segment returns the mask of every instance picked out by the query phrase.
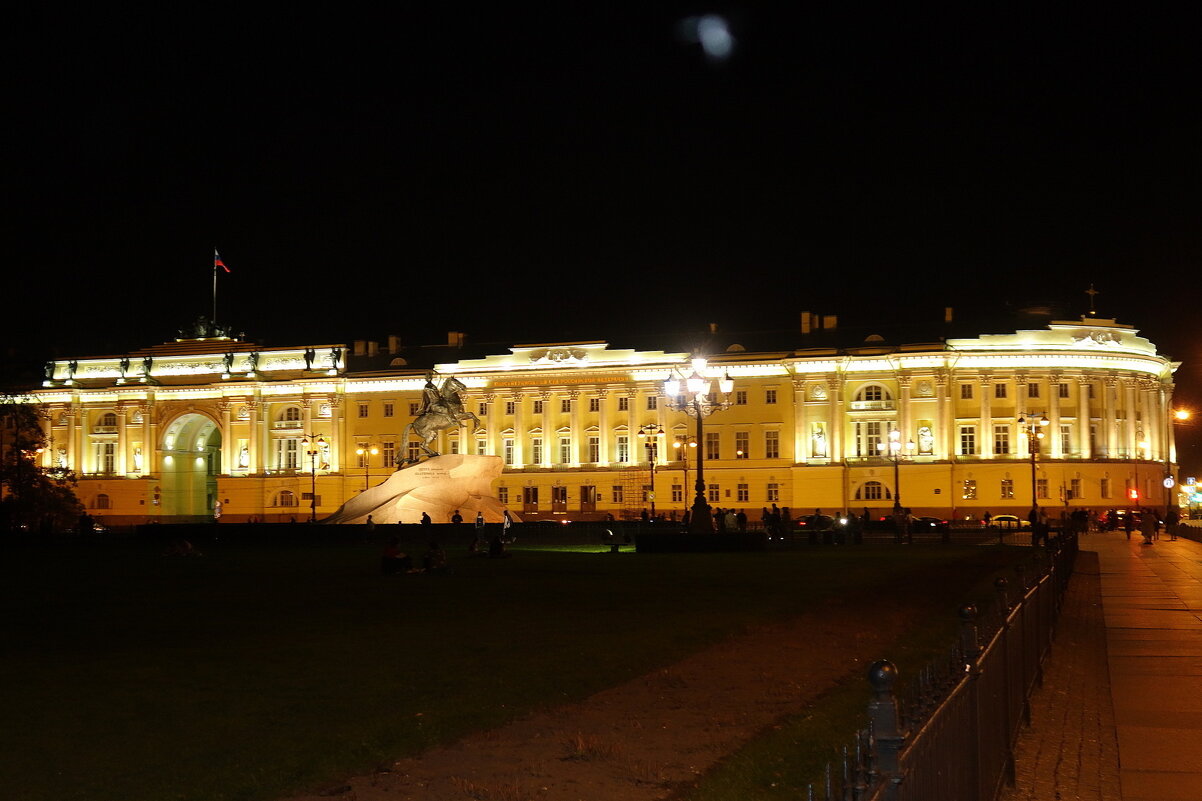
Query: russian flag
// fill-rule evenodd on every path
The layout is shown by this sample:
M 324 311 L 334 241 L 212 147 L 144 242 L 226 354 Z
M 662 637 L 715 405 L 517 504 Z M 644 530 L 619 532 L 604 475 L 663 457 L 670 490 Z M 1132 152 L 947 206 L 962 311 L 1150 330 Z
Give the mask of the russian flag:
M 223 262 L 217 250 L 215 248 L 214 253 L 214 271 L 218 266 L 225 270 L 225 272 L 230 273 L 229 269 Z

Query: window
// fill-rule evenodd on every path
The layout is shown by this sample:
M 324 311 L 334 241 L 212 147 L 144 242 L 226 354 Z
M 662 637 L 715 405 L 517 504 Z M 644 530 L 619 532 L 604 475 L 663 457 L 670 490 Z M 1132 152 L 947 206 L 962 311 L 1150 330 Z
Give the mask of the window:
M 543 400 L 533 400 L 533 414 L 542 414 L 544 410 L 544 404 Z
M 273 506 L 280 507 L 294 507 L 298 506 L 297 498 L 293 492 L 289 490 L 282 490 L 277 494 L 273 500 Z
M 1048 499 L 1048 480 L 1045 478 L 1041 478 L 1036 480 L 1036 494 L 1039 499 Z
M 1060 424 L 1061 448 L 1061 455 L 1068 455 L 1073 452 L 1072 443 L 1072 424 Z
M 682 503 L 684 498 L 683 493 L 683 486 L 675 483 L 671 487 L 671 499 L 673 503 Z
M 618 397 L 618 411 L 629 411 L 629 397 L 625 396 Z
M 357 468 L 368 468 L 370 463 L 370 445 L 364 445 L 357 448 L 357 456 L 358 461 Z
M 960 436 L 960 446 L 959 455 L 968 456 L 976 454 L 976 441 L 975 437 L 976 433 L 974 426 L 961 426 L 959 430 Z
M 394 417 L 395 406 L 394 402 L 383 402 L 383 417 L 388 418 Z
M 749 501 L 749 485 L 745 483 L 737 484 L 736 499 L 738 502 L 745 503 Z
M 1111 497 L 1110 480 L 1109 478 L 1101 478 L 1099 486 L 1101 498 L 1108 499 Z
M 863 421 L 856 423 L 856 441 L 857 455 L 862 457 L 879 456 L 885 453 L 878 447 L 882 442 L 883 423 L 879 421 Z
M 749 459 L 749 432 L 736 432 L 735 437 L 736 459 Z
M 879 500 L 883 497 L 887 497 L 887 492 L 882 484 L 876 481 L 869 481 L 857 490 L 856 497 L 857 500 Z
M 287 422 L 298 423 L 301 421 L 301 411 L 299 407 L 292 406 L 285 409 L 280 419 Z M 361 413 L 360 416 L 363 417 L 367 416 L 365 411 L 367 404 L 360 404 Z
M 369 403 L 358 403 L 358 418 L 367 418 L 369 415 Z M 411 413 L 416 415 L 415 404 L 411 404 Z
M 767 496 L 766 500 L 769 502 L 776 502 L 780 500 L 779 485 L 778 483 L 767 483 Z
M 561 413 L 570 413 L 572 409 L 572 402 L 570 398 L 561 398 Z
M 417 462 L 421 454 L 420 445 L 418 441 L 412 440 L 407 442 L 406 455 L 407 460 L 411 462 Z
M 1007 384 L 1002 383 L 998 383 L 994 385 L 995 393 L 995 399 L 1003 399 L 1007 398 Z
M 299 438 L 283 438 L 274 440 L 275 448 L 275 463 L 276 469 L 283 470 L 297 469 L 299 465 Z
M 705 460 L 715 460 L 720 459 L 720 436 L 718 432 L 705 432 Z
M 101 494 L 96 495 L 93 508 L 100 510 L 106 510 L 111 508 L 111 500 L 109 495 L 101 493 Z
M 1058 383 L 1057 386 L 1058 398 L 1069 398 L 1069 384 L 1065 383 Z
M 1014 499 L 1014 484 L 1013 479 L 1001 479 L 1001 499 Z
M 960 398 L 963 400 L 969 400 L 973 398 L 973 386 L 970 384 L 960 384 Z
M 1010 430 L 1008 425 L 994 425 L 994 451 L 995 455 L 1008 455 L 1010 452 Z
M 650 411 L 657 410 L 658 406 L 658 396 L 654 395 L 649 395 L 646 399 L 646 409 Z
M 624 503 L 624 490 L 622 486 L 618 485 L 614 485 L 612 488 L 612 497 L 613 503 L 618 504 Z
M 709 484 L 707 488 L 707 498 L 709 502 L 714 503 L 719 502 L 721 498 L 720 491 L 720 486 L 717 484 Z
M 508 505 L 509 501 L 509 487 L 500 486 L 496 488 L 497 500 L 503 505 Z
M 385 441 L 381 443 L 382 463 L 384 467 L 390 467 L 395 465 L 396 455 L 396 447 L 394 441 Z M 452 445 L 457 445 L 457 441 L 453 440 Z
M 641 485 L 641 503 L 647 504 L 649 501 L 651 490 L 651 486 L 646 484 Z
M 482 417 L 487 416 L 488 412 L 488 404 L 485 402 L 479 402 L 478 405 L 477 416 Z
M 765 431 L 765 458 L 772 459 L 779 458 L 779 431 Z
M 571 450 L 572 450 L 570 437 L 559 437 L 559 463 L 564 464 L 569 464 L 573 461 Z
M 1082 480 L 1079 478 L 1072 478 L 1070 481 L 1070 486 L 1068 490 L 1069 495 L 1067 499 L 1080 499 L 1082 496 Z
M 627 463 L 630 461 L 629 454 L 629 437 L 626 435 L 619 435 L 616 440 L 616 461 L 620 463 Z
M 1040 398 L 1040 385 L 1037 383 L 1028 383 L 1028 398 Z
M 735 405 L 747 405 L 747 390 L 737 390 L 734 394 L 734 401 Z
M 1095 399 L 1095 385 L 1091 383 L 1087 385 L 1088 387 L 1088 398 L 1091 400 Z
M 516 406 L 516 402 L 512 400 L 507 400 L 505 403 L 505 414 L 511 416 L 515 414 Z
M 509 465 L 514 464 L 514 440 L 511 438 L 507 438 L 503 440 L 503 456 L 504 464 Z
M 459 439 L 452 437 L 449 443 L 451 455 L 456 455 L 460 453 L 460 443 Z
M 765 389 L 765 404 L 772 405 L 777 403 L 777 390 L 774 388 Z
M 600 438 L 596 436 L 589 436 L 587 444 L 588 451 L 587 456 L 587 461 L 591 463 L 596 463 L 600 461 Z
M 590 397 L 589 400 L 589 412 L 595 413 L 600 411 L 600 398 L 596 397 Z
M 542 463 L 542 437 L 533 437 L 531 440 L 531 463 L 537 465 Z
M 966 500 L 973 500 L 977 498 L 977 482 L 973 479 L 965 479 L 963 482 L 962 498 Z
M 99 425 L 104 427 L 113 428 L 117 427 L 117 417 L 115 413 L 111 412 L 108 412 L 100 416 Z
M 106 474 L 110 474 L 114 472 L 115 468 L 115 443 L 96 443 L 96 472 Z
M 410 416 L 417 416 L 420 412 L 421 405 L 420 402 L 410 402 L 408 406 Z M 368 416 L 364 413 L 359 416 L 363 417 Z
M 487 455 L 487 441 L 484 439 L 478 439 L 476 442 L 476 455 L 482 456 Z

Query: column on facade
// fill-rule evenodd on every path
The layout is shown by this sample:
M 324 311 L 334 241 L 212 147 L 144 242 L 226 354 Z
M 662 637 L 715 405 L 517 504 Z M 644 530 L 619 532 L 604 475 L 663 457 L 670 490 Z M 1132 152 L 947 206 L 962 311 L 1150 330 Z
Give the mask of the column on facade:
M 1049 377 L 1047 390 L 1048 396 L 1048 410 L 1049 428 L 1052 438 L 1048 451 L 1053 459 L 1064 458 L 1063 440 L 1060 429 L 1061 428 L 1059 394 L 1060 376 L 1054 374 Z
M 638 426 L 637 417 L 638 393 L 636 389 L 626 388 L 624 395 L 627 399 L 626 425 L 628 442 L 627 455 L 629 465 L 638 465 L 641 461 L 642 456 L 638 450 Z M 704 443 L 698 443 L 699 448 L 703 447 Z
M 141 406 L 142 422 L 144 475 L 158 474 L 160 470 L 160 452 L 157 439 L 157 423 L 153 397 L 147 399 Z
M 1157 380 L 1149 377 L 1141 380 L 1141 401 L 1143 408 L 1143 418 L 1147 438 L 1151 446 L 1151 458 L 1164 462 L 1168 451 L 1167 442 L 1166 419 L 1162 412 L 1163 407 L 1162 402 L 1161 383 Z
M 339 391 L 328 398 L 331 418 L 331 429 L 336 440 L 336 447 L 332 447 L 332 470 L 339 472 L 343 471 L 344 450 L 350 447 L 352 443 L 347 430 L 348 425 L 344 413 L 344 395 Z M 347 465 L 358 463 L 350 459 L 350 455 L 346 453 Z
M 581 406 L 583 397 L 579 389 L 568 389 L 564 395 L 570 399 L 570 456 L 571 464 L 578 465 L 585 462 L 586 450 L 583 431 Z
M 1082 458 L 1091 459 L 1094 455 L 1090 446 L 1090 438 L 1092 427 L 1092 415 L 1090 399 L 1090 389 L 1092 385 L 1085 374 L 1077 378 L 1078 395 L 1077 406 L 1078 432 L 1078 450 Z
M 609 393 L 607 388 L 601 388 L 596 391 L 599 402 L 598 424 L 599 432 L 599 464 L 606 465 L 611 462 L 610 451 L 610 442 L 612 434 L 610 428 L 608 398 Z
M 991 408 L 991 399 L 992 379 L 989 373 L 978 376 L 978 384 L 980 389 L 979 408 L 979 436 L 978 453 L 983 458 L 992 458 L 994 454 L 994 447 Z
M 93 472 L 90 458 L 85 448 L 86 438 L 86 413 L 77 396 L 72 401 L 69 432 L 72 464 L 73 469 L 82 474 Z
M 842 379 L 838 377 L 827 378 L 828 402 L 828 429 L 827 433 L 828 449 L 828 457 L 831 462 L 842 461 L 843 457 L 843 432 L 845 421 L 845 416 L 841 407 L 841 391 Z
M 1119 380 L 1117 376 L 1108 375 L 1104 378 L 1103 387 L 1103 419 L 1102 446 L 1105 450 L 1102 455 L 1109 459 L 1115 456 L 1117 435 L 1116 428 L 1116 394 Z
M 950 443 L 952 442 L 949 431 L 953 423 L 952 418 L 949 394 L 952 383 L 949 379 L 949 373 L 945 370 L 940 370 L 935 375 L 936 399 L 936 416 L 934 453 L 938 459 L 951 459 Z
M 1145 458 L 1146 452 L 1138 446 L 1142 438 L 1147 438 L 1150 433 L 1146 430 L 1140 431 L 1136 418 L 1137 408 L 1136 399 L 1137 379 L 1127 376 L 1122 382 L 1123 389 L 1124 419 L 1123 436 L 1126 441 L 1123 446 L 1125 451 L 1133 458 Z
M 122 404 L 118 404 L 115 410 L 117 423 L 116 470 L 117 474 L 123 476 L 127 475 L 128 469 L 127 457 L 129 445 L 126 435 L 127 408 Z
M 252 474 L 264 472 L 261 453 L 262 437 L 260 415 L 260 402 L 255 397 L 245 401 L 248 409 L 248 469 Z
M 665 433 L 656 440 L 656 463 L 661 466 L 669 462 L 667 450 L 672 446 L 668 441 L 669 434 L 665 404 L 665 400 L 657 385 L 653 384 L 651 392 L 657 397 L 655 421 L 657 428 Z
M 1157 399 L 1158 409 L 1162 419 L 1163 437 L 1163 443 L 1162 460 L 1172 463 L 1176 461 L 1174 419 L 1172 411 L 1172 401 L 1174 386 L 1172 382 L 1162 381 L 1157 384 L 1158 389 L 1155 395 Z
M 514 444 L 513 467 L 525 467 L 527 450 L 525 446 L 528 435 L 528 428 L 523 395 L 519 392 L 512 392 L 507 400 L 497 399 L 498 404 L 509 402 L 514 404 L 513 426 L 512 424 Z
M 908 443 L 917 439 L 912 427 L 911 393 L 912 377 L 908 374 L 899 374 L 897 378 L 899 390 L 899 400 L 897 412 L 898 429 L 901 437 L 902 453 L 907 454 L 911 452 L 908 448 Z
M 486 408 L 486 421 L 483 425 L 487 431 L 493 431 L 502 432 L 504 428 L 502 421 L 504 408 L 501 401 L 496 393 L 487 392 L 480 394 L 480 401 L 484 403 Z M 475 450 L 472 446 L 477 430 L 480 426 L 466 425 L 458 426 L 454 434 L 458 439 L 458 454 L 474 454 Z M 514 455 L 515 465 L 519 451 L 515 440 Z M 502 436 L 499 432 L 497 436 Z
M 554 419 L 552 392 L 542 391 L 538 396 L 542 402 L 542 413 L 540 422 L 542 430 L 542 450 L 540 467 L 550 467 L 552 463 L 552 454 L 555 447 L 556 428 L 553 423 Z
M 793 383 L 794 405 L 794 434 L 793 438 L 794 462 L 802 464 L 806 463 L 809 454 L 810 442 L 810 436 L 807 423 L 805 385 L 804 378 L 794 378 Z
M 221 415 L 221 449 L 220 472 L 225 475 L 231 475 L 236 464 L 236 444 L 232 438 L 232 402 L 223 399 L 218 405 Z

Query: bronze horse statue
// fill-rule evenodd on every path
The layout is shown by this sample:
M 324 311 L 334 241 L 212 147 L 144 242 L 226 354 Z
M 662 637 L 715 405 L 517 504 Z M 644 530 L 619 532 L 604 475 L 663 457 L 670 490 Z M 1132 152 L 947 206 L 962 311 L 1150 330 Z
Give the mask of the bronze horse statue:
M 428 376 L 424 391 L 424 406 L 416 418 L 407 425 L 402 436 L 402 443 L 408 443 L 410 430 L 420 439 L 419 445 L 428 458 L 440 455 L 430 447 L 438 432 L 453 427 L 463 427 L 468 419 L 474 421 L 478 428 L 482 423 L 475 414 L 465 409 L 460 393 L 466 389 L 465 385 L 453 376 L 445 379 L 440 388 L 434 386 L 432 374 Z M 417 460 L 402 459 L 402 463 L 409 463 Z

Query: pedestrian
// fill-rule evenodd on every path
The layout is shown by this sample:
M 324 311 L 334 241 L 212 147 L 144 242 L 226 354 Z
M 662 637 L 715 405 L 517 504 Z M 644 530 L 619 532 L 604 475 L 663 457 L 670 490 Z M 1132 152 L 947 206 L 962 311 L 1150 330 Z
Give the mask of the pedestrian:
M 503 511 L 502 532 L 501 538 L 504 543 L 508 543 L 513 541 L 513 538 L 510 533 L 513 520 L 507 508 Z
M 432 526 L 432 519 L 428 513 L 423 511 L 421 518 L 421 525 L 425 527 Z
M 1166 511 L 1165 521 L 1165 527 L 1171 541 L 1176 541 L 1177 537 L 1180 515 L 1178 509 L 1174 506 L 1169 506 Z
M 1154 516 L 1149 511 L 1144 510 L 1141 516 L 1140 525 L 1140 530 L 1144 540 L 1143 545 L 1152 545 L 1155 537 L 1157 527 L 1157 523 Z
M 450 519 L 451 523 L 457 528 L 462 524 L 463 520 L 459 510 L 455 510 Z
M 992 520 L 992 515 L 990 511 L 986 510 L 982 517 L 983 526 L 987 530 L 991 528 Z
M 1131 510 L 1127 510 L 1127 513 L 1124 517 L 1123 525 L 1127 540 L 1131 540 L 1131 535 L 1135 527 L 1135 523 L 1134 514 Z

